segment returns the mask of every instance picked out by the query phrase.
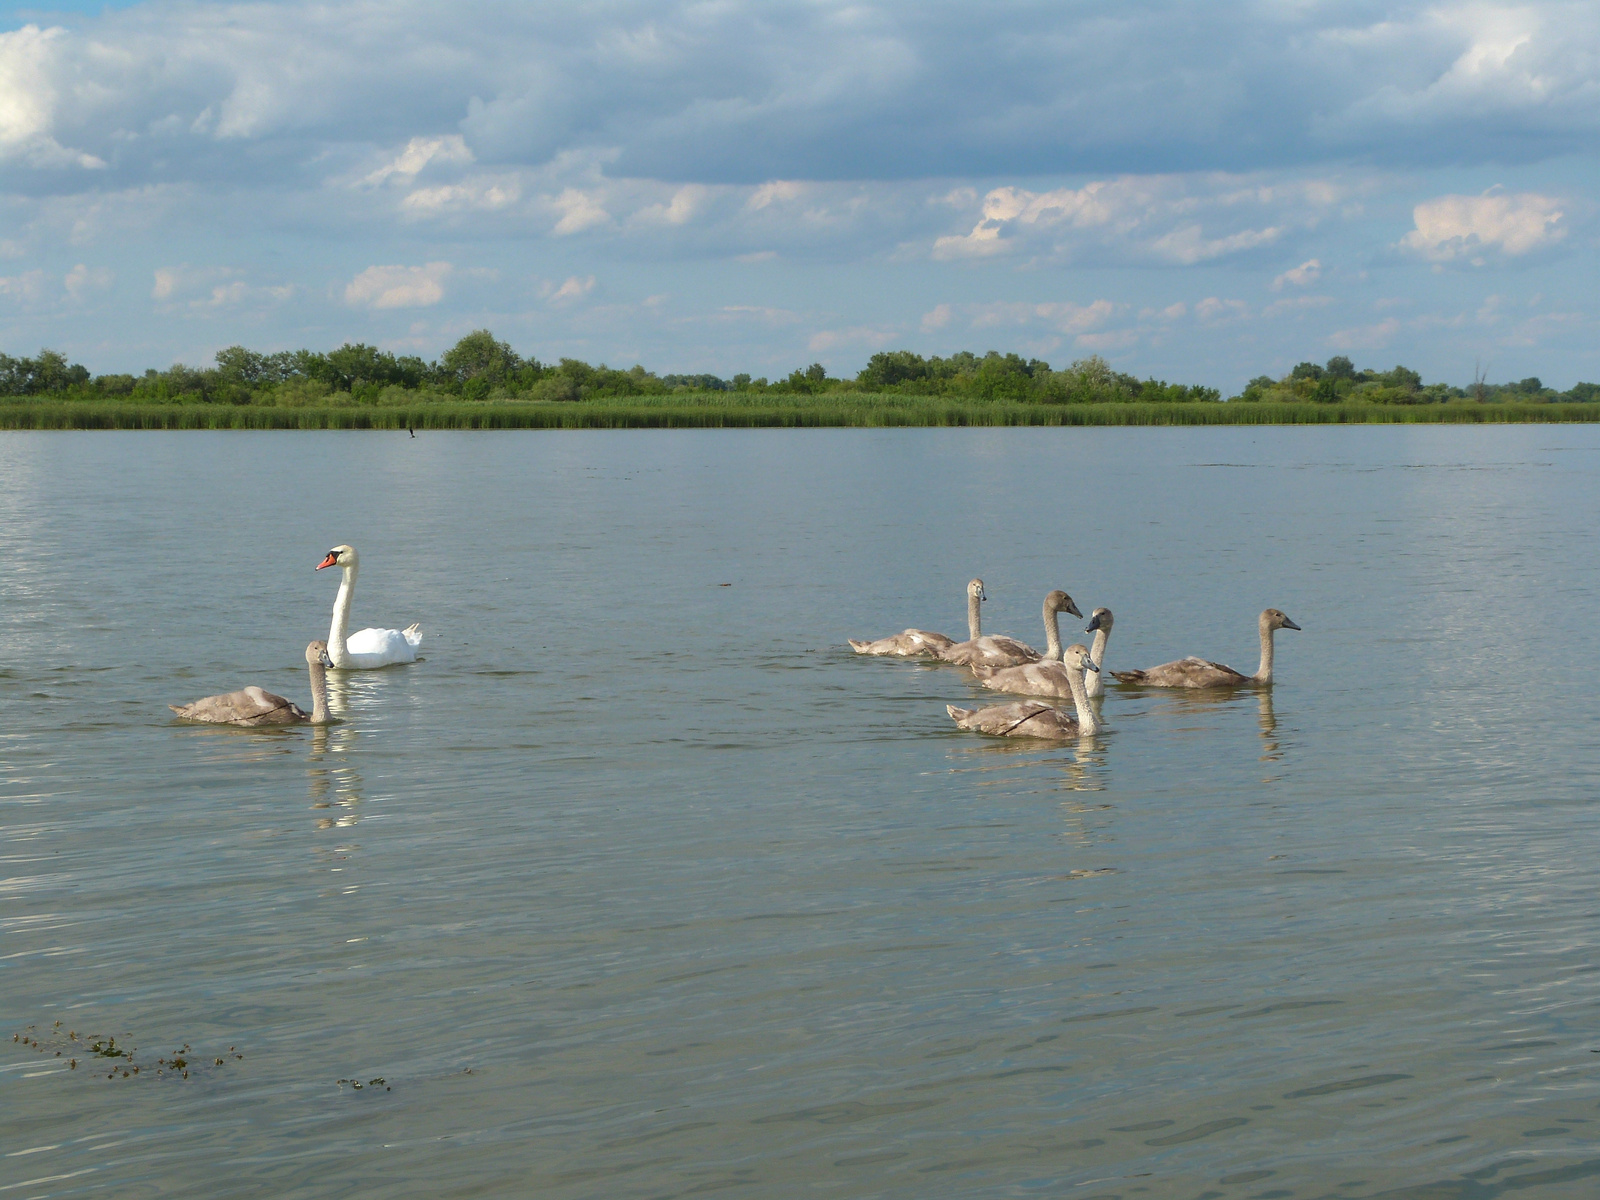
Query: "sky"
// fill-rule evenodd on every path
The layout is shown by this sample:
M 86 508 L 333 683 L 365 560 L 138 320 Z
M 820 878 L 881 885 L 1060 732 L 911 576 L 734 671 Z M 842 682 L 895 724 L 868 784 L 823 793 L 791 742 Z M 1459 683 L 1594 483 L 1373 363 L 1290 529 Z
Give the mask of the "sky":
M 851 376 L 879 349 L 1013 351 L 1061 366 L 1097 354 L 1123 372 L 1237 391 L 1247 379 L 1340 354 L 1381 370 L 1403 362 L 1431 381 L 1599 381 L 1600 4 L 1189 0 L 893 0 L 590 0 L 586 2 L 358 0 L 18 4 L 0 0 L 0 353 L 59 349 L 97 373 L 202 363 L 233 343 L 265 351 L 363 341 L 433 359 L 467 331 L 486 327 L 524 354 L 679 372 L 781 376 L 812 362 Z

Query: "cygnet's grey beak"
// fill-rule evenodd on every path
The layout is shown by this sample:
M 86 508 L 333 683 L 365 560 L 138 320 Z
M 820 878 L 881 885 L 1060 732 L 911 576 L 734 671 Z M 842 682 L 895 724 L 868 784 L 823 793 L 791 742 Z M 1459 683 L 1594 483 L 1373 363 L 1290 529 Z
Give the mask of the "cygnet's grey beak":
M 1093 659 L 1086 659 L 1084 665 L 1086 670 L 1092 671 L 1097 673 L 1100 671 L 1100 667 L 1094 663 Z
M 1300 631 L 1301 627 L 1289 618 L 1285 617 L 1283 627 L 1289 629 Z
M 320 654 L 320 663 L 326 668 L 332 668 L 334 665 L 329 654 L 325 651 Z
M 1085 628 L 1085 632 L 1093 632 L 1099 630 L 1101 626 L 1101 618 L 1098 614 L 1093 617 Z
M 1082 619 L 1083 615 L 1074 602 L 1069 599 L 1069 601 L 1064 611 L 1068 612 L 1075 617 Z

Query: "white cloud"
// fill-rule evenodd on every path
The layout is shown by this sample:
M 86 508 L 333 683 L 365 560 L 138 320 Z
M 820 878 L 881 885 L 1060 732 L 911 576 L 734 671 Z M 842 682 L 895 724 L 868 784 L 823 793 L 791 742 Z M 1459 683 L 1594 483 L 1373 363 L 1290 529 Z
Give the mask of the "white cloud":
M 1313 258 L 1279 275 L 1272 281 L 1271 290 L 1280 292 L 1286 286 L 1305 287 L 1315 283 L 1320 277 L 1323 267 L 1318 259 Z
M 984 196 L 977 221 L 967 233 L 937 237 L 931 251 L 936 260 L 986 258 L 1020 251 L 1052 259 L 1162 262 L 1190 266 L 1274 243 L 1284 236 L 1291 225 L 1309 226 L 1319 220 L 1348 190 L 1325 180 L 1287 181 L 1278 187 L 1226 175 L 1183 176 L 1152 175 L 1093 182 L 1084 186 L 1039 192 L 1011 186 L 993 189 Z M 1262 226 L 1251 225 L 1252 210 L 1271 213 L 1276 222 Z
M 249 283 L 240 269 L 224 266 L 196 267 L 183 265 L 159 268 L 153 272 L 151 298 L 159 302 L 155 310 L 164 314 L 184 312 L 199 314 L 249 307 L 259 309 L 279 304 L 294 295 L 297 289 L 294 284 L 257 285 Z M 81 299 L 81 292 L 88 287 L 107 287 L 111 281 L 111 273 L 103 269 L 91 271 L 81 265 L 68 275 L 65 286 L 74 299 Z
M 412 180 L 429 164 L 469 164 L 475 161 L 473 154 L 459 133 L 440 137 L 415 137 L 390 161 L 367 175 L 364 182 L 377 186 L 395 176 L 402 182 Z
M 933 332 L 944 328 L 949 325 L 952 318 L 952 309 L 949 303 L 941 303 L 921 317 L 920 326 L 924 332 Z
M 552 231 L 557 236 L 571 235 L 593 227 L 612 224 L 612 218 L 595 195 L 576 188 L 566 188 L 558 195 L 550 199 L 549 204 L 562 214 Z
M 995 0 L 975 22 L 955 10 L 897 0 L 721 0 L 621 0 L 596 6 L 504 5 L 493 0 L 356 2 L 351 0 L 287 0 L 271 4 L 141 4 L 73 17 L 71 29 L 27 25 L 0 35 L 0 153 L 45 167 L 105 161 L 138 177 L 228 176 L 338 158 L 344 171 L 374 187 L 477 161 L 532 168 L 582 148 L 607 147 L 623 177 L 741 185 L 780 180 L 749 200 L 752 210 L 790 198 L 802 180 L 939 178 L 955 193 L 973 182 L 952 176 L 1147 175 L 1181 162 L 1201 170 L 1251 171 L 1366 155 L 1408 164 L 1502 161 L 1587 148 L 1600 128 L 1593 83 L 1600 15 L 1584 0 L 1401 0 L 1382 6 L 1278 5 L 1151 3 L 1106 7 Z M 420 131 L 397 148 L 396 131 Z
M 683 225 L 695 216 L 711 194 L 711 189 L 696 185 L 677 188 L 666 203 L 651 204 L 637 210 L 630 219 L 635 223 L 661 225 Z
M 553 304 L 563 304 L 572 303 L 582 299 L 594 291 L 596 284 L 596 277 L 592 275 L 585 278 L 574 276 L 569 277 L 559 285 L 547 282 L 540 288 L 540 295 Z
M 435 216 L 445 212 L 464 210 L 495 211 L 514 204 L 521 198 L 521 188 L 516 182 L 481 179 L 464 183 L 417 189 L 407 194 L 401 202 L 401 207 L 408 215 Z
M 0 296 L 29 303 L 38 301 L 44 294 L 46 276 L 42 270 L 35 270 L 9 277 L 0 277 Z
M 1156 253 L 1177 263 L 1188 265 L 1207 261 L 1240 251 L 1253 249 L 1277 241 L 1285 231 L 1277 226 L 1261 229 L 1247 229 L 1219 238 L 1206 238 L 1198 224 L 1173 231 L 1156 240 L 1151 246 Z
M 1533 193 L 1512 194 L 1495 192 L 1477 196 L 1447 195 L 1418 204 L 1413 211 L 1415 228 L 1401 239 L 1401 246 L 1437 263 L 1464 258 L 1481 265 L 1484 253 L 1494 250 L 1513 258 L 1551 245 L 1567 236 L 1561 202 L 1550 196 Z
M 182 265 L 158 268 L 153 271 L 152 299 L 172 303 L 187 300 L 193 304 L 196 297 L 205 295 L 216 287 L 224 287 L 230 281 L 235 281 L 238 272 L 228 267 L 192 267 L 186 263 Z
M 1239 320 L 1248 316 L 1248 306 L 1244 301 L 1235 299 L 1223 299 L 1216 297 L 1208 297 L 1195 304 L 1193 310 L 1196 319 L 1203 323 L 1214 324 Z
M 800 197 L 805 189 L 801 183 L 789 181 L 771 181 L 761 185 L 754 190 L 746 202 L 746 207 L 752 211 L 759 211 L 775 203 L 792 201 Z
M 425 307 L 437 304 L 444 296 L 443 284 L 453 271 L 452 263 L 440 261 L 418 267 L 397 265 L 372 266 L 359 273 L 344 289 L 344 300 L 349 304 L 381 309 L 409 307 Z
M 78 263 L 64 276 L 63 285 L 69 296 L 75 301 L 81 302 L 91 290 L 107 290 L 114 280 L 113 272 L 103 267 L 89 268 L 86 264 Z
M 31 23 L 11 32 L 0 33 L 0 161 L 14 159 L 36 168 L 55 169 L 65 167 L 95 168 L 106 166 L 98 157 L 64 147 L 52 136 L 57 96 L 54 77 L 60 69 L 56 55 L 67 32 L 60 28 L 41 29 Z
M 1145 222 L 1161 197 L 1163 180 L 1126 179 L 1093 182 L 1080 189 L 1061 189 L 1039 193 L 1015 187 L 992 189 L 983 199 L 980 218 L 967 235 L 940 237 L 934 244 L 934 256 L 943 258 L 1004 253 L 1011 248 L 1001 237 L 1032 227 L 1047 229 L 1063 225 L 1077 228 L 1116 227 L 1127 233 Z

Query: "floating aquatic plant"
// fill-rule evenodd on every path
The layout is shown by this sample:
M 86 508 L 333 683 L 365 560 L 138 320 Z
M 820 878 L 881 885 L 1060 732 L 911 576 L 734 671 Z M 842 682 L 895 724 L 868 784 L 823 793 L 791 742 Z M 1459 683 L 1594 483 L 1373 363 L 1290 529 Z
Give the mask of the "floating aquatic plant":
M 386 1091 L 392 1090 L 383 1077 L 378 1077 L 368 1080 L 364 1085 L 360 1080 L 348 1079 L 341 1079 L 336 1082 L 341 1086 L 349 1085 L 354 1090 L 373 1089 L 381 1087 Z
M 13 1034 L 13 1043 L 25 1046 L 38 1053 L 60 1058 L 65 1050 L 73 1052 L 68 1061 L 69 1070 L 76 1070 L 79 1064 L 78 1053 L 86 1059 L 98 1058 L 112 1060 L 106 1079 L 130 1079 L 143 1073 L 147 1077 L 188 1079 L 192 1070 L 214 1070 L 245 1056 L 230 1045 L 227 1055 L 207 1055 L 197 1058 L 188 1042 L 170 1054 L 156 1059 L 154 1064 L 135 1062 L 137 1049 L 119 1045 L 115 1036 L 91 1034 L 81 1036 L 74 1030 L 61 1031 L 62 1023 L 58 1021 L 41 1037 L 34 1025 Z

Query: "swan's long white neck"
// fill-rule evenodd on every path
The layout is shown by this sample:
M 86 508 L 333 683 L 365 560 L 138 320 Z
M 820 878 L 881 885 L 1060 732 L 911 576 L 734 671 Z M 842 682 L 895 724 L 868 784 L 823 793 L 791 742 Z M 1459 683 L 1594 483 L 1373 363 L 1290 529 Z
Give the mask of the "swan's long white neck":
M 312 724 L 323 725 L 329 723 L 330 717 L 327 697 L 326 670 L 320 662 L 308 663 L 313 703 L 313 712 L 311 718 Z
M 1106 647 L 1109 639 L 1109 631 L 1102 626 L 1096 629 L 1091 648 L 1090 657 L 1094 664 L 1102 670 L 1090 673 L 1086 681 L 1086 694 L 1092 698 L 1102 696 L 1104 692 L 1103 674 Z
M 1100 725 L 1087 694 L 1084 680 L 1085 670 L 1065 664 L 1069 685 L 1072 693 L 1080 735 L 1088 736 L 1099 732 Z
M 1259 669 L 1252 678 L 1257 682 L 1265 684 L 1272 682 L 1272 676 L 1274 660 L 1274 629 L 1264 621 L 1260 624 L 1260 644 L 1261 652 Z
M 1045 661 L 1058 660 L 1062 659 L 1063 651 L 1059 627 L 1059 611 L 1053 607 L 1047 599 L 1043 611 L 1047 642 L 1047 647 L 1043 657 Z
M 328 641 L 329 656 L 336 667 L 347 667 L 350 662 L 346 643 L 354 588 L 359 569 L 359 564 L 343 566 L 343 578 L 336 597 Z
M 981 635 L 981 598 L 977 595 L 969 592 L 968 611 L 969 641 L 977 641 Z

